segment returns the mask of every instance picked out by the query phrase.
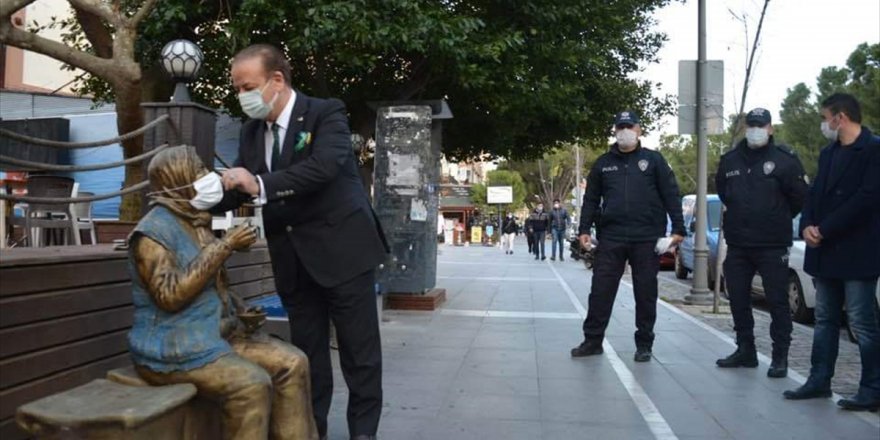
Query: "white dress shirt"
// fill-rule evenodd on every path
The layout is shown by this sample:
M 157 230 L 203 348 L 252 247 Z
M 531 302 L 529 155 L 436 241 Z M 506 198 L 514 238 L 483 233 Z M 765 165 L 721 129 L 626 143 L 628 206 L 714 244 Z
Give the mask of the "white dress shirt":
M 272 156 L 274 140 L 272 131 L 273 125 L 278 125 L 279 145 L 279 159 L 282 154 L 283 146 L 289 122 L 296 98 L 296 92 L 290 88 L 291 94 L 281 113 L 280 113 L 275 122 L 265 121 L 266 127 L 264 139 L 265 158 L 267 169 L 272 170 Z M 260 188 L 260 192 L 255 201 L 256 204 L 263 205 L 267 203 L 267 199 L 263 182 L 259 176 L 256 176 Z

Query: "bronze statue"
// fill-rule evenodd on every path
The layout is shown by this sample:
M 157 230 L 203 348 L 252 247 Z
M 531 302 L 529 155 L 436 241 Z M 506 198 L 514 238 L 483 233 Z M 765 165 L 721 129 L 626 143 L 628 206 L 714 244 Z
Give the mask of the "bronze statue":
M 135 315 L 129 338 L 130 350 L 139 375 L 152 385 L 191 383 L 197 387 L 199 394 L 222 404 L 224 417 L 224 439 L 318 439 L 312 410 L 308 360 L 300 349 L 256 331 L 266 316 L 260 310 L 247 309 L 245 303 L 229 291 L 223 263 L 234 250 L 246 249 L 257 240 L 254 228 L 246 224 L 232 229 L 221 239 L 215 238 L 210 228 L 212 217 L 206 210 L 217 201 L 218 176 L 205 168 L 193 147 L 181 146 L 162 151 L 150 163 L 148 172 L 153 188 L 150 211 L 138 224 L 129 239 L 129 268 L 133 284 Z

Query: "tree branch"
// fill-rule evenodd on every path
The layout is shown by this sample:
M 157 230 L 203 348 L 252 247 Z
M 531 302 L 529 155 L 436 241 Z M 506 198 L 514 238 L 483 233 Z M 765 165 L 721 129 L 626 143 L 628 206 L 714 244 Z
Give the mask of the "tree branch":
M 122 25 L 119 21 L 119 16 L 104 2 L 100 0 L 68 0 L 73 7 L 86 11 L 115 26 Z
M 72 48 L 66 45 L 14 27 L 10 21 L 0 21 L 0 42 L 16 47 L 45 55 L 86 71 L 95 75 L 109 80 L 118 75 L 118 70 L 113 69 L 113 61 L 95 56 Z
M 109 59 L 113 57 L 113 38 L 109 31 L 99 17 L 86 10 L 81 9 L 77 6 L 73 6 L 76 17 L 83 31 L 95 52 L 98 57 Z
M 157 0 L 146 0 L 140 9 L 136 13 L 129 21 L 129 25 L 133 28 L 137 28 L 141 21 L 142 21 L 151 13 L 157 2 Z

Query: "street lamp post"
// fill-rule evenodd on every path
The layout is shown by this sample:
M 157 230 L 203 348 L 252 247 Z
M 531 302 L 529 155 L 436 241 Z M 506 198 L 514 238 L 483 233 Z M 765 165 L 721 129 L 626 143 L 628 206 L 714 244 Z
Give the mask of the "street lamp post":
M 162 63 L 163 67 L 172 77 L 176 82 L 174 93 L 172 99 L 173 102 L 190 102 L 191 98 L 186 85 L 197 77 L 204 60 L 204 55 L 200 48 L 194 43 L 188 40 L 182 39 L 177 39 L 166 44 L 161 51 Z

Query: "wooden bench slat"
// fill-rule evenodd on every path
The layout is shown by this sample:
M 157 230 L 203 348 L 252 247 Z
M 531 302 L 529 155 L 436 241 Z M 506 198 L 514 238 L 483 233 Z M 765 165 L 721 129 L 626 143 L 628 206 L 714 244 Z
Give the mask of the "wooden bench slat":
M 25 355 L 8 358 L 0 362 L 0 370 L 4 373 L 0 375 L 0 389 L 6 389 L 34 379 L 100 359 L 114 355 L 126 353 L 128 349 L 127 329 L 73 343 L 29 353 Z
M 128 328 L 132 325 L 133 317 L 133 306 L 128 306 L 119 308 L 105 310 L 100 312 L 81 315 L 0 330 L 0 359 L 27 352 L 51 347 L 56 345 L 106 333 Z
M 125 353 L 72 369 L 63 371 L 51 376 L 43 378 L 5 390 L 0 391 L 0 420 L 14 416 L 16 409 L 25 403 L 56 393 L 66 390 L 98 378 L 103 378 L 108 370 L 121 367 L 131 363 L 130 355 Z
M 65 264 L 40 265 L 4 268 L 2 272 L 2 283 L 0 283 L 0 297 L 40 292 L 125 281 L 129 279 L 127 268 L 127 260 L 114 259 L 109 261 L 94 261 Z
M 0 439 L 7 440 L 25 440 L 31 438 L 30 436 L 19 428 L 14 418 L 9 418 L 4 420 L 0 421 Z
M 226 270 L 230 284 L 233 285 L 265 278 L 271 278 L 273 275 L 271 266 L 267 264 L 262 265 L 244 266 Z
M 4 328 L 19 325 L 50 319 L 54 319 L 107 308 L 132 304 L 131 283 L 126 281 L 118 283 L 61 290 L 36 294 L 23 295 L 9 298 L 0 298 L 0 328 Z
M 265 246 L 260 247 L 255 247 L 248 251 L 242 252 L 240 251 L 234 252 L 232 256 L 227 260 L 226 265 L 229 268 L 243 266 L 270 263 L 270 256 L 268 250 Z

